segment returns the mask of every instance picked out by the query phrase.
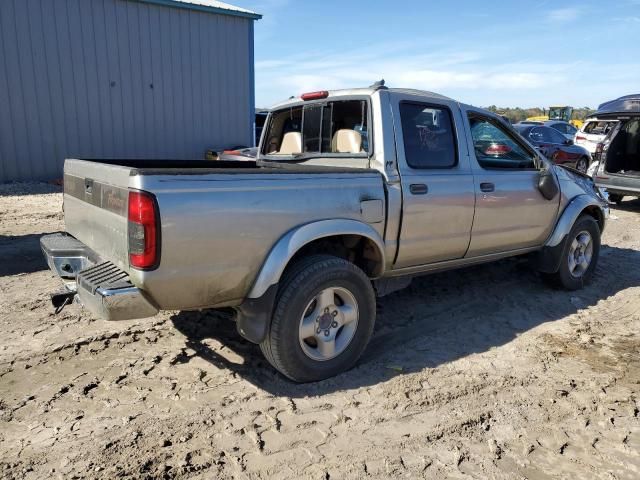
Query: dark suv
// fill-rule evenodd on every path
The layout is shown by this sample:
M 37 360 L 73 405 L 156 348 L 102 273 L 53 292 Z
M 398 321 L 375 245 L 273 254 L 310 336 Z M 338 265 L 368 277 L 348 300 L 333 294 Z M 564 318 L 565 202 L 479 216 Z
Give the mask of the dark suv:
M 599 164 L 595 177 L 596 186 L 608 189 L 610 202 L 619 203 L 626 196 L 640 197 L 640 94 L 625 96 L 600 105 L 598 111 L 594 116 L 605 119 L 619 120 L 601 143 L 597 145 L 594 158 Z

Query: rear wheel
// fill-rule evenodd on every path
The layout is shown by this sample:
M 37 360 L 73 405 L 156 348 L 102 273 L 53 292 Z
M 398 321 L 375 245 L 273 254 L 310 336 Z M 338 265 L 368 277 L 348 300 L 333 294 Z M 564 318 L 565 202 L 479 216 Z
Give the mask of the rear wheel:
M 565 240 L 559 270 L 551 274 L 546 274 L 545 278 L 554 285 L 570 290 L 576 290 L 585 286 L 591 279 L 597 264 L 600 248 L 600 230 L 596 220 L 592 216 L 585 215 L 578 218 Z
M 586 157 L 581 157 L 576 163 L 576 169 L 581 172 L 586 173 L 588 169 L 589 165 L 589 159 Z
M 355 265 L 343 259 L 327 255 L 315 255 L 297 262 L 284 274 L 267 338 L 260 345 L 263 354 L 276 369 L 289 378 L 298 382 L 318 381 L 334 376 L 352 367 L 363 352 L 371 336 L 375 320 L 375 295 L 369 278 Z

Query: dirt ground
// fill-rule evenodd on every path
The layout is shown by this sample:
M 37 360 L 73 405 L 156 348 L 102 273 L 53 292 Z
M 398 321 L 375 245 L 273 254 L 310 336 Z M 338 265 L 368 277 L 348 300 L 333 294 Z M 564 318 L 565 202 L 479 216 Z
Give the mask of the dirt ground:
M 629 201 L 612 210 L 595 279 L 590 287 L 573 293 L 548 289 L 522 259 L 416 279 L 410 288 L 380 300 L 377 328 L 371 344 L 357 368 L 334 379 L 316 384 L 295 385 L 276 373 L 261 356 L 259 348 L 239 338 L 231 321 L 218 313 L 166 312 L 151 319 L 113 323 L 94 319 L 75 304 L 54 316 L 47 296 L 61 285 L 46 268 L 38 247 L 39 235 L 63 229 L 59 188 L 43 184 L 0 185 L 0 477 L 5 478 L 446 478 L 575 478 L 640 479 L 640 201 Z

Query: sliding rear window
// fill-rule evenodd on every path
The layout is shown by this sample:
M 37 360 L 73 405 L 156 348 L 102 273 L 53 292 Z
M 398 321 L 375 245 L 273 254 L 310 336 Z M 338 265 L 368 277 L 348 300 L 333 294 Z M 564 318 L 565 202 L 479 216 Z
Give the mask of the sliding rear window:
M 292 107 L 274 112 L 271 117 L 262 150 L 264 155 L 297 155 L 302 154 L 366 156 L 370 149 L 369 120 L 369 106 L 367 100 L 341 100 L 311 103 Z

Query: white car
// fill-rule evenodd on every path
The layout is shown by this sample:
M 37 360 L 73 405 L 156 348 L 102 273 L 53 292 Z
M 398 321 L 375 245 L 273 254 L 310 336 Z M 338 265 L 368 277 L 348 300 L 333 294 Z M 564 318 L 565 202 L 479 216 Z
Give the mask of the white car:
M 603 141 L 608 133 L 618 122 L 619 120 L 591 118 L 587 118 L 585 122 L 580 130 L 576 133 L 574 141 L 575 145 L 580 145 L 587 149 L 592 155 L 595 153 L 597 144 Z

